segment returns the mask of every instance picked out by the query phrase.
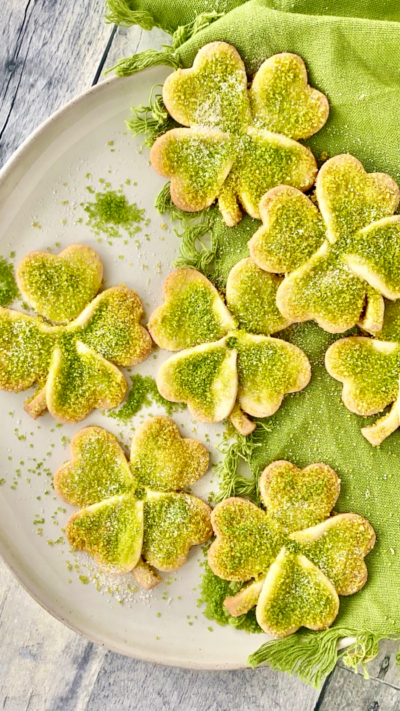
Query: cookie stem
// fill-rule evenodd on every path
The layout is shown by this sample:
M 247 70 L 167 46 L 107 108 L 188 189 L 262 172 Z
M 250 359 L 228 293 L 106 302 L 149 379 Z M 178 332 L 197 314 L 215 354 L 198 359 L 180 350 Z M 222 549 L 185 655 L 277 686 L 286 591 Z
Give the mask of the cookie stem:
M 256 424 L 248 418 L 244 412 L 241 409 L 237 401 L 229 417 L 230 421 L 238 432 L 243 436 L 247 436 L 253 432 L 256 428 Z
M 238 617 L 245 614 L 257 604 L 265 579 L 264 577 L 263 579 L 250 584 L 243 588 L 234 596 L 229 597 L 224 600 L 224 605 L 232 617 Z
M 24 410 L 35 420 L 45 412 L 47 408 L 46 391 L 46 385 L 40 390 L 39 390 L 35 396 L 29 401 L 24 405 Z
M 160 583 L 162 579 L 148 563 L 141 558 L 140 558 L 137 564 L 132 571 L 137 583 L 145 590 L 150 590 Z
M 366 427 L 361 429 L 363 436 L 374 446 L 378 446 L 399 427 L 400 423 L 399 412 L 399 400 L 396 400 L 388 414 L 376 421 L 373 426 Z

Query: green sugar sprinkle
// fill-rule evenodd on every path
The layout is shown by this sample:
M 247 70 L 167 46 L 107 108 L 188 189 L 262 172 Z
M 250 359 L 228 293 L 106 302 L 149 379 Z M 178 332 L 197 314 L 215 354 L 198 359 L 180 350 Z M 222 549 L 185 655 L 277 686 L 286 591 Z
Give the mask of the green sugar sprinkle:
M 238 617 L 232 617 L 224 606 L 223 603 L 226 598 L 237 594 L 244 584 L 238 582 L 229 582 L 218 577 L 214 574 L 206 561 L 203 564 L 204 570 L 201 581 L 200 594 L 198 601 L 198 606 L 204 606 L 203 613 L 206 618 L 214 621 L 223 626 L 229 625 L 245 631 L 249 633 L 261 633 L 262 630 L 258 624 L 255 615 L 255 607 L 247 613 Z M 208 546 L 203 550 L 207 551 Z
M 11 303 L 18 295 L 18 291 L 14 276 L 13 266 L 7 262 L 5 258 L 0 256 L 0 306 L 4 307 Z
M 138 223 L 144 222 L 145 209 L 139 209 L 136 203 L 129 203 L 121 188 L 117 191 L 107 189 L 103 192 L 98 192 L 94 193 L 95 201 L 86 203 L 83 207 L 89 218 L 86 224 L 89 225 L 95 234 L 104 233 L 110 238 L 122 237 L 121 228 L 132 238 L 141 228 Z
M 135 415 L 145 406 L 150 406 L 153 402 L 163 407 L 169 416 L 181 409 L 182 405 L 170 402 L 161 396 L 154 380 L 151 376 L 143 376 L 139 374 L 134 374 L 131 378 L 132 385 L 125 403 L 118 409 L 108 412 L 107 415 L 124 423 L 128 423 L 134 415 Z

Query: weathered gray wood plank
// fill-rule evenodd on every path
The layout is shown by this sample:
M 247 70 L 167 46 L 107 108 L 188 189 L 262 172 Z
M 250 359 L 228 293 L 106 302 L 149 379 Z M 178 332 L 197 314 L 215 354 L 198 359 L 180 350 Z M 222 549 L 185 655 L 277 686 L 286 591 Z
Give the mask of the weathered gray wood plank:
M 0 675 L 0 708 L 10 711 L 85 711 L 92 687 L 106 652 L 101 648 L 93 645 L 58 622 L 32 600 L 29 596 L 18 584 L 2 563 L 0 563 L 0 648 L 1 652 Z
M 46 0 L 14 0 L 1 4 L 2 18 L 0 32 L 0 166 L 38 124 L 75 95 L 91 85 L 113 27 L 104 24 L 103 15 L 104 0 L 86 0 L 59 2 L 50 2 Z
M 400 678 L 399 667 L 396 662 L 396 656 L 399 646 L 399 642 L 393 641 L 385 640 L 381 643 L 379 653 L 377 657 L 369 663 L 368 668 L 369 676 L 373 679 L 384 682 L 400 690 Z M 342 662 L 340 662 L 340 666 L 344 666 Z M 358 674 L 362 674 L 361 669 Z
M 225 672 L 198 672 L 152 665 L 132 660 L 111 653 L 107 653 L 91 694 L 86 711 L 127 711 L 132 709 L 132 690 L 137 688 L 141 692 L 136 694 L 134 705 L 136 711 L 175 711 L 179 709 L 186 711 L 255 711 L 259 709 L 287 711 L 312 711 L 318 698 L 318 691 L 309 687 L 303 687 L 296 678 L 291 678 L 267 668 L 252 670 Z
M 375 679 L 367 680 L 349 670 L 338 666 L 325 688 L 317 707 L 318 711 L 400 711 L 400 691 L 387 684 Z

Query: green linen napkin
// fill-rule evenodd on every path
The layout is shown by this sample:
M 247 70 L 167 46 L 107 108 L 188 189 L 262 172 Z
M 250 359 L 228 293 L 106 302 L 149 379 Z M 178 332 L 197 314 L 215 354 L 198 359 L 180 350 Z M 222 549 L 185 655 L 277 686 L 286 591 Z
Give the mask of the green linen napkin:
M 244 60 L 251 75 L 266 57 L 286 50 L 299 54 L 307 64 L 311 85 L 323 91 L 329 98 L 331 110 L 327 125 L 307 142 L 318 159 L 326 151 L 329 157 L 348 151 L 361 160 L 368 171 L 386 171 L 400 182 L 400 6 L 397 0 L 309 0 L 221 0 L 212 3 L 207 0 L 131 0 L 124 22 L 144 24 L 140 16 L 145 14 L 147 26 L 154 24 L 175 32 L 173 58 L 166 62 L 171 66 L 190 66 L 199 48 L 210 41 L 223 40 L 234 44 Z M 323 365 L 324 353 L 335 338 L 311 323 L 293 326 L 282 336 L 302 347 L 311 360 L 313 371 L 312 381 L 304 393 L 287 397 L 278 413 L 268 420 L 269 431 L 257 433 L 262 446 L 255 448 L 251 461 L 252 470 L 257 472 L 273 460 L 288 459 L 302 467 L 314 461 L 325 461 L 337 471 L 343 483 L 337 511 L 353 511 L 363 515 L 371 522 L 377 532 L 377 544 L 367 559 L 369 578 L 367 586 L 357 595 L 341 599 L 340 614 L 332 629 L 321 633 L 301 632 L 286 639 L 265 644 L 250 660 L 253 665 L 265 660 L 277 668 L 297 673 L 308 681 L 320 681 L 336 663 L 336 642 L 351 633 L 358 638 L 345 658 L 353 667 L 377 654 L 379 638 L 400 636 L 400 430 L 375 449 L 362 437 L 360 429 L 367 421 L 350 413 L 340 401 L 340 384 L 328 376 Z M 246 216 L 236 228 L 226 228 L 218 215 L 213 214 L 212 236 L 216 258 L 214 275 L 220 288 L 234 263 L 247 254 L 247 241 L 259 224 Z M 216 11 L 191 38 L 189 32 L 177 39 L 177 25 L 193 24 L 199 13 Z M 117 5 L 129 5 L 121 0 L 109 0 L 110 19 L 118 19 Z

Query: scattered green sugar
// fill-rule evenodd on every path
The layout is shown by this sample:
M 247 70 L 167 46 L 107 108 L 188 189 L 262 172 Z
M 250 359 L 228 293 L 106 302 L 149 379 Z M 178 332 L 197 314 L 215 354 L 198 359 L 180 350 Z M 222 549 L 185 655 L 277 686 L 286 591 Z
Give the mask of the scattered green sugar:
M 181 409 L 182 405 L 170 402 L 161 396 L 154 380 L 151 376 L 144 376 L 136 374 L 130 377 L 132 384 L 126 401 L 121 407 L 116 410 L 107 412 L 107 415 L 124 423 L 128 423 L 144 406 L 149 407 L 153 402 L 163 407 L 169 416 Z
M 122 237 L 121 228 L 132 238 L 141 228 L 138 224 L 144 221 L 145 209 L 139 209 L 136 203 L 129 203 L 126 197 L 121 190 L 117 191 L 107 189 L 103 192 L 99 192 L 95 193 L 95 202 L 89 202 L 83 207 L 89 218 L 87 223 L 97 235 L 101 231 L 110 238 Z
M 237 594 L 244 584 L 238 582 L 231 582 L 223 580 L 214 574 L 206 561 L 203 562 L 204 570 L 201 580 L 200 596 L 198 600 L 198 606 L 204 606 L 203 613 L 207 619 L 213 620 L 222 626 L 230 625 L 238 629 L 242 629 L 249 633 L 259 633 L 263 631 L 258 624 L 255 615 L 254 608 L 247 613 L 236 618 L 231 616 L 223 604 L 226 598 Z
M 5 258 L 0 256 L 0 306 L 4 307 L 11 303 L 18 295 L 18 291 L 14 276 L 13 266 L 5 260 Z

